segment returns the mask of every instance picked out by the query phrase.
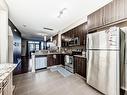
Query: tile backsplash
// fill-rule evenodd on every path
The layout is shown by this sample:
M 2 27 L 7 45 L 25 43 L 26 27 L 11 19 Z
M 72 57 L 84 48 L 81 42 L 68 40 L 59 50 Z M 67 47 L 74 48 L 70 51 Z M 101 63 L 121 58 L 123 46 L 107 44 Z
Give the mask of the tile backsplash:
M 69 47 L 61 48 L 61 53 L 62 51 L 67 52 L 78 51 L 82 52 L 83 50 L 84 52 L 85 46 L 76 46 L 74 47 Z

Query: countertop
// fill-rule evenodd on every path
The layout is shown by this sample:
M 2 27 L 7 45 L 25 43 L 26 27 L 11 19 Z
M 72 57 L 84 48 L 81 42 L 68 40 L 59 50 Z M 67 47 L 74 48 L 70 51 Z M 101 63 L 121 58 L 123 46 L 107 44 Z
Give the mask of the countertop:
M 83 55 L 73 55 L 76 57 L 87 58 Z
M 17 65 L 16 64 L 8 63 L 3 63 L 5 64 L 0 64 L 0 83 L 2 83 L 5 78 L 15 69 Z
M 53 55 L 54 54 L 55 55 L 60 54 L 64 54 L 71 55 L 71 53 L 65 53 L 67 52 L 63 53 L 58 52 L 52 53 L 46 53 L 39 52 L 31 54 L 37 56 L 42 56 Z M 87 58 L 83 55 L 72 55 L 74 56 L 83 58 Z
M 43 56 L 56 54 L 70 54 L 68 53 L 58 53 L 60 52 L 56 53 L 58 52 L 54 53 L 43 53 L 39 52 L 41 53 L 34 53 L 31 55 L 39 56 Z

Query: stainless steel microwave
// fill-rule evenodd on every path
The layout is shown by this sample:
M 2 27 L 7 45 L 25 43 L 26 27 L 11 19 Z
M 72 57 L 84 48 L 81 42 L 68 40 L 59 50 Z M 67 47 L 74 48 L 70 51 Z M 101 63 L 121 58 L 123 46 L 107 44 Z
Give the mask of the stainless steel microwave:
M 71 39 L 71 41 L 69 41 L 69 46 L 73 46 L 80 45 L 80 41 L 79 37 L 74 37 L 76 38 Z
M 73 39 L 75 40 L 74 41 L 75 45 L 80 45 L 80 39 L 81 38 L 77 37 Z

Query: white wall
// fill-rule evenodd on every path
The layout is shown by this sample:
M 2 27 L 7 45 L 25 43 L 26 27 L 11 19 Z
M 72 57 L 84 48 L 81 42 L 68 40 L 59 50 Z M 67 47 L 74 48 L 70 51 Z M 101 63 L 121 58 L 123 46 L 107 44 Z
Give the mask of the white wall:
M 84 16 L 82 17 L 76 21 L 73 22 L 75 23 L 73 23 L 69 26 L 65 28 L 60 32 L 62 33 L 67 32 L 67 31 L 72 29 L 77 26 L 79 26 L 79 25 L 84 23 L 87 22 L 87 18 L 88 17 Z
M 8 8 L 5 1 L 4 0 L 0 0 L 0 63 L 4 63 L 8 62 Z
M 9 26 L 8 41 L 8 61 L 9 63 L 13 63 L 13 35 L 11 27 Z

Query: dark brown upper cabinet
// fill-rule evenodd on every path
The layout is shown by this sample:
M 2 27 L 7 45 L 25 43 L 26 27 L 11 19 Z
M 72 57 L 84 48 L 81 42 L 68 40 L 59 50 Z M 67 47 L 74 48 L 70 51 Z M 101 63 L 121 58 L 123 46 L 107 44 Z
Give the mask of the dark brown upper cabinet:
M 86 42 L 83 40 L 86 40 L 87 28 L 87 23 L 84 23 L 80 25 L 62 34 L 62 39 L 61 44 L 62 42 L 62 47 L 76 46 L 81 46 L 85 44 L 84 42 Z M 74 43 L 76 43 L 77 40 L 78 41 L 80 42 L 78 44 L 74 44 L 73 45 L 73 41 L 76 41 Z
M 52 38 L 54 45 L 55 43 L 57 47 L 58 45 L 58 34 L 52 37 L 54 38 Z
M 88 18 L 88 30 L 89 30 L 100 27 L 101 26 L 107 25 L 113 23 L 123 20 L 127 18 L 127 10 L 126 12 L 127 8 L 127 0 L 113 0 L 113 1 L 101 8 L 93 13 L 89 15 L 88 14 L 87 20 Z

